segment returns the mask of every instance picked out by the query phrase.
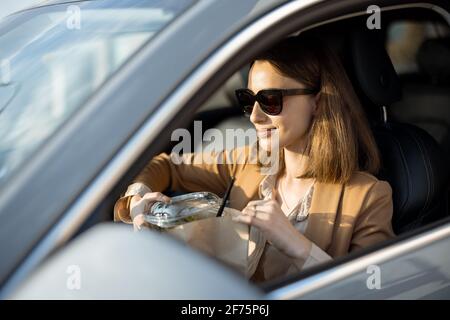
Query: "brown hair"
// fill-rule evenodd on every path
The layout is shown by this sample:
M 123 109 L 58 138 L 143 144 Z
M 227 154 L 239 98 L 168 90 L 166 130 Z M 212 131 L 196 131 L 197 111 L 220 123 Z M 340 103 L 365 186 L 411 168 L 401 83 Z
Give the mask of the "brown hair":
M 331 183 L 346 183 L 356 170 L 365 171 L 375 175 L 378 171 L 380 166 L 380 158 L 378 149 L 365 114 L 343 67 L 338 57 L 327 47 L 316 39 L 304 36 L 298 36 L 285 39 L 254 59 L 268 61 L 283 75 L 303 83 L 307 87 L 320 89 L 317 104 L 317 113 L 313 118 L 309 133 L 311 139 L 306 150 L 309 157 L 305 172 L 300 178 L 316 178 L 317 181 Z

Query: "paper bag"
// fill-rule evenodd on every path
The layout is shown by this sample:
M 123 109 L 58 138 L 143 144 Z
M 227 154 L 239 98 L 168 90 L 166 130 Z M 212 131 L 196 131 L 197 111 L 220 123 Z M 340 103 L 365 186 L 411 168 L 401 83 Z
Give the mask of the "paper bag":
M 222 217 L 214 217 L 190 222 L 167 230 L 166 232 L 174 236 L 194 248 L 221 261 L 241 273 L 249 279 L 255 271 L 265 245 L 265 240 L 261 233 L 257 229 L 241 223 L 235 222 L 231 219 L 233 215 L 239 214 L 239 211 L 229 208 L 225 208 L 224 213 Z

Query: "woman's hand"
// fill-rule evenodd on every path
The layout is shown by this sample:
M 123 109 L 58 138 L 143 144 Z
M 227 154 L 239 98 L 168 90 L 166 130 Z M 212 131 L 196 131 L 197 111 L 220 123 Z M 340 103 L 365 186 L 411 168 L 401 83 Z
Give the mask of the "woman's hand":
M 257 200 L 255 201 L 250 201 L 242 211 L 242 214 L 232 219 L 235 221 L 240 222 L 257 227 L 272 244 L 287 255 L 293 258 L 307 258 L 311 249 L 312 243 L 297 230 L 291 223 L 283 212 L 278 202 L 274 200 Z
M 150 193 L 146 193 L 142 198 L 139 194 L 132 196 L 130 203 L 130 216 L 133 222 L 134 230 L 136 231 L 140 230 L 142 226 L 145 222 L 144 215 L 150 208 L 152 204 L 158 201 L 166 202 L 166 203 L 170 202 L 170 198 L 166 196 L 159 192 L 152 192 Z

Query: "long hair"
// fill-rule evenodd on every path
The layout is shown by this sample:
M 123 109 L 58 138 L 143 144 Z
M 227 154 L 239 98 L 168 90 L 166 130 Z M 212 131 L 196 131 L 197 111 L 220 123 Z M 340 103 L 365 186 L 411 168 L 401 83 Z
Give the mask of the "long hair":
M 253 59 L 270 62 L 280 74 L 303 83 L 306 87 L 320 88 L 317 104 L 317 113 L 312 119 L 309 134 L 310 140 L 305 151 L 309 158 L 304 174 L 298 178 L 316 178 L 317 181 L 331 183 L 346 183 L 354 172 L 358 170 L 368 172 L 374 175 L 378 173 L 380 166 L 380 155 L 367 119 L 356 94 L 339 58 L 328 48 L 318 40 L 307 36 L 298 36 L 285 39 Z

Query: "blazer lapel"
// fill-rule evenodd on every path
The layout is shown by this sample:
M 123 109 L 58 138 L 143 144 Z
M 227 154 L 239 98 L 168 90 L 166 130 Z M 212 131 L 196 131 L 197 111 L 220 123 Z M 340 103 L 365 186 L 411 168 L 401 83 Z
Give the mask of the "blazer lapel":
M 316 244 L 320 248 L 325 251 L 329 248 L 332 240 L 336 217 L 343 189 L 343 184 L 336 184 L 316 182 L 312 198 L 310 207 L 307 227 L 305 231 L 305 236 Z

